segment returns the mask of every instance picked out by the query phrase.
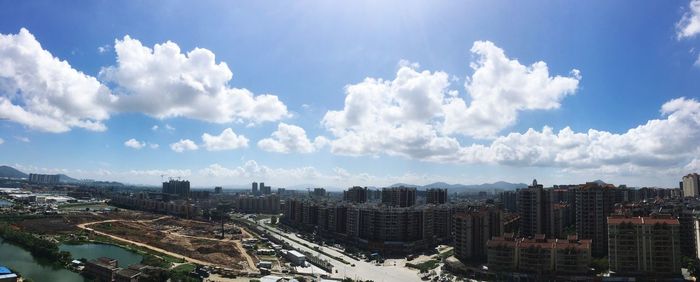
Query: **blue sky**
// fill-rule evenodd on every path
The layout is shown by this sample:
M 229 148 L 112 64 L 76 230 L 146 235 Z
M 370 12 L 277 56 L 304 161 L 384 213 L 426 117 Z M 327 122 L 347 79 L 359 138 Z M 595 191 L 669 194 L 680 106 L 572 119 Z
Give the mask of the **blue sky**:
M 63 172 L 78 177 L 151 184 L 159 183 L 161 174 L 190 178 L 195 186 L 242 184 L 259 179 L 280 187 L 306 183 L 335 187 L 354 185 L 387 185 L 398 181 L 422 184 L 433 182 L 474 183 L 499 181 L 528 182 L 534 177 L 544 184 L 575 183 L 596 179 L 636 186 L 675 186 L 683 174 L 700 169 L 700 111 L 696 100 L 700 85 L 698 61 L 700 4 L 683 1 L 583 1 L 579 2 L 537 1 L 516 4 L 511 1 L 354 1 L 348 4 L 302 1 L 275 2 L 209 2 L 81 1 L 61 4 L 50 1 L 0 1 L 0 55 L 0 95 L 7 103 L 0 107 L 0 162 L 31 172 Z M 178 64 L 164 54 L 153 54 L 154 45 L 169 42 L 183 62 Z M 208 50 L 199 53 L 210 66 L 198 65 L 188 53 L 197 47 Z M 129 64 L 153 64 L 145 70 L 129 69 Z M 180 153 L 172 144 L 189 139 Z M 133 50 L 151 50 L 128 58 Z M 145 81 L 157 81 L 153 87 L 142 87 Z M 208 144 L 201 135 L 205 133 L 214 137 Z M 67 62 L 59 66 L 51 57 Z M 31 49 L 34 55 L 18 54 Z M 347 107 L 350 100 L 359 107 Z

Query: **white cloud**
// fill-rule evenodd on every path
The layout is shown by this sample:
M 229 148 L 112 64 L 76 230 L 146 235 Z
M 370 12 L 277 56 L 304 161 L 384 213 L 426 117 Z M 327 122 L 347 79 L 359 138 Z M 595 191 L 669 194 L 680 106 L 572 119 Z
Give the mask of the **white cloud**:
M 258 142 L 258 147 L 266 151 L 272 152 L 283 153 L 297 152 L 302 153 L 311 153 L 325 146 L 329 142 L 325 137 L 319 136 L 312 141 L 308 138 L 304 129 L 298 126 L 284 123 L 278 123 L 278 129 L 272 133 L 271 138 L 267 138 L 263 139 Z
M 182 116 L 217 123 L 239 122 L 248 121 L 254 123 L 279 120 L 289 115 L 287 108 L 276 96 L 267 94 L 256 96 L 246 89 L 228 87 L 228 83 L 232 78 L 232 73 L 225 62 L 216 63 L 215 54 L 206 49 L 196 48 L 186 53 L 182 53 L 178 45 L 169 41 L 162 44 L 156 44 L 152 49 L 143 45 L 137 40 L 127 36 L 120 40 L 115 40 L 115 49 L 117 56 L 117 65 L 105 68 L 100 71 L 100 77 L 106 81 L 113 82 L 120 86 L 114 91 L 120 94 L 120 98 L 115 107 L 122 111 L 138 111 L 159 118 L 177 117 Z
M 566 96 L 573 94 L 578 87 L 580 72 L 575 69 L 571 70 L 571 75 L 567 77 L 559 76 L 551 77 L 546 63 L 541 61 L 525 66 L 516 60 L 506 57 L 504 51 L 490 42 L 479 41 L 474 43 L 471 51 L 480 58 L 470 66 L 475 71 L 465 84 L 466 89 L 472 101 L 468 106 L 462 98 L 450 98 L 444 108 L 445 117 L 443 129 L 447 134 L 456 133 L 481 138 L 494 136 L 503 129 L 514 124 L 520 111 L 531 110 L 547 110 L 559 108 L 561 100 Z
M 158 125 L 153 125 L 151 128 L 151 130 L 156 131 L 160 128 L 159 127 Z
M 27 143 L 31 142 L 31 141 L 28 137 L 20 136 L 15 136 L 15 140 L 16 139 L 22 142 Z
M 18 34 L 0 34 L 0 89 L 0 119 L 8 119 L 33 129 L 50 132 L 65 132 L 74 127 L 95 131 L 104 131 L 106 127 L 103 122 L 111 116 L 107 106 L 116 99 L 107 88 L 94 78 L 72 68 L 67 62 L 55 57 L 49 52 L 43 49 L 41 45 L 29 31 L 22 28 Z
M 197 48 L 185 54 L 181 53 L 178 45 L 170 41 L 157 45 L 152 49 L 144 46 L 138 41 L 127 36 L 114 42 L 118 65 L 100 69 L 100 78 L 116 88 L 111 90 L 95 78 L 72 68 L 69 63 L 54 56 L 42 46 L 28 30 L 22 28 L 18 34 L 0 34 L 0 119 L 7 119 L 34 129 L 54 133 L 66 132 L 76 127 L 94 131 L 106 131 L 105 121 L 109 119 L 111 114 L 126 112 L 137 112 L 159 118 L 184 117 L 218 123 L 241 122 L 252 124 L 278 120 L 290 116 L 285 105 L 274 94 L 255 95 L 245 88 L 234 88 L 227 86 L 233 75 L 225 62 L 216 63 L 214 54 L 206 49 Z M 104 45 L 98 51 L 110 51 Z
M 192 140 L 186 139 L 181 139 L 181 140 L 175 143 L 170 144 L 170 148 L 174 151 L 180 153 L 185 151 L 189 151 L 198 150 L 199 147 Z
M 249 141 L 246 137 L 242 135 L 237 135 L 231 128 L 227 128 L 222 131 L 220 135 L 211 135 L 205 132 L 202 136 L 203 146 L 206 150 L 211 151 L 230 150 L 234 150 L 239 148 L 243 148 L 247 147 Z
M 166 124 L 165 127 L 166 130 L 171 131 L 175 131 L 175 128 L 170 125 L 171 124 Z
M 688 7 L 689 10 L 685 12 L 680 21 L 676 25 L 677 33 L 677 37 L 679 40 L 685 38 L 693 37 L 699 33 L 700 33 L 700 0 L 690 0 Z
M 107 44 L 100 46 L 97 48 L 98 53 L 102 54 L 103 53 L 109 52 L 111 49 L 111 45 Z
M 577 70 L 573 70 L 570 77 L 551 77 L 544 62 L 538 62 L 528 67 L 506 57 L 504 51 L 489 42 L 474 42 L 472 51 L 479 59 L 471 65 L 475 72 L 465 85 L 470 98 L 469 104 L 455 91 L 450 89 L 449 75 L 443 72 L 417 71 L 414 64 L 403 62 L 394 80 L 389 81 L 367 77 L 362 83 L 345 86 L 346 95 L 344 108 L 339 111 L 328 111 L 321 122 L 336 138 L 331 141 L 332 152 L 347 155 L 371 155 L 386 154 L 421 159 L 451 154 L 460 149 L 460 144 L 453 135 L 457 134 L 479 138 L 494 138 L 497 133 L 515 122 L 520 111 L 529 110 L 544 110 L 558 108 L 562 99 L 576 91 L 580 77 Z
M 137 140 L 133 138 L 130 139 L 124 142 L 124 145 L 127 147 L 139 150 L 146 146 L 146 142 L 142 142 Z
M 1 137 L 0 139 L 0 144 L 3 144 L 4 142 L 4 141 Z
M 458 153 L 453 155 L 433 156 L 433 160 L 440 161 L 464 163 L 486 163 L 519 166 L 541 166 L 558 167 L 573 170 L 587 169 L 610 173 L 614 171 L 630 174 L 634 172 L 642 173 L 663 169 L 679 170 L 691 166 L 700 150 L 700 102 L 691 99 L 679 98 L 663 104 L 661 111 L 665 118 L 650 120 L 646 123 L 619 134 L 592 129 L 585 132 L 575 132 L 567 127 L 556 133 L 548 126 L 541 131 L 531 129 L 524 133 L 512 133 L 497 138 L 489 145 L 473 145 L 460 148 Z
M 157 149 L 159 148 L 159 144 L 153 143 L 149 143 L 149 147 L 152 149 Z

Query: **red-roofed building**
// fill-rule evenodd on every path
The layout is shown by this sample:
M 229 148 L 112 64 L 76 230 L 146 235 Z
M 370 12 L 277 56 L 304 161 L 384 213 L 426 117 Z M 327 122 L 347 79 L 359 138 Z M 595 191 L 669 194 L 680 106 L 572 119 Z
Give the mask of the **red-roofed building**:
M 589 265 L 591 261 L 591 240 L 579 240 L 577 236 L 570 236 L 566 239 L 547 239 L 541 234 L 536 234 L 533 239 L 519 238 L 514 238 L 512 234 L 506 234 L 501 237 L 495 237 L 487 243 L 488 251 L 488 266 L 490 270 L 498 272 L 520 272 L 544 274 L 556 273 L 577 275 L 589 273 Z
M 663 216 L 658 215 L 651 217 L 636 217 L 614 216 L 608 217 L 609 264 L 611 271 L 625 275 L 634 275 L 675 276 L 680 274 L 681 266 L 680 237 L 680 225 L 678 220 L 667 215 Z

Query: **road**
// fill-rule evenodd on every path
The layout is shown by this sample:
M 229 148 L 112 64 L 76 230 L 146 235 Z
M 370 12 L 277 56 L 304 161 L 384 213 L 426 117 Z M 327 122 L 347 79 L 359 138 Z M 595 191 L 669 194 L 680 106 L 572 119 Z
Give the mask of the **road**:
M 293 234 L 283 232 L 267 225 L 256 222 L 261 227 L 269 230 L 271 235 L 281 239 L 289 243 L 293 248 L 302 250 L 317 254 L 321 257 L 329 261 L 334 267 L 334 272 L 331 277 L 338 278 L 343 278 L 348 277 L 356 280 L 360 279 L 365 280 L 372 280 L 376 282 L 389 281 L 420 281 L 417 271 L 406 268 L 401 265 L 393 266 L 377 266 L 371 263 L 360 260 L 356 260 L 345 255 L 338 251 L 331 248 L 321 246 L 298 237 Z M 312 249 L 277 234 L 277 232 L 282 233 L 292 238 L 297 241 L 313 247 L 318 247 L 327 254 L 341 258 L 346 261 L 350 262 L 351 265 L 346 264 Z M 353 263 L 355 266 L 351 266 Z

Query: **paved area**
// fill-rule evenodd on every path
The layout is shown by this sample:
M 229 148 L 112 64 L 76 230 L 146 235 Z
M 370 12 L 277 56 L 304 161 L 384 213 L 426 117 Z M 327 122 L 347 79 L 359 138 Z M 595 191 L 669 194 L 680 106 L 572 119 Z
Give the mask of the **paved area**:
M 376 282 L 389 281 L 397 281 L 401 282 L 414 281 L 421 281 L 418 275 L 418 271 L 406 268 L 398 263 L 396 266 L 377 266 L 373 263 L 353 259 L 332 248 L 321 246 L 298 237 L 294 234 L 281 232 L 282 231 L 264 224 L 258 224 L 263 228 L 270 230 L 272 235 L 285 241 L 295 248 L 308 251 L 314 254 L 318 254 L 321 258 L 328 260 L 335 267 L 331 276 L 335 278 L 344 278 L 348 277 L 357 280 L 372 280 Z M 349 265 L 327 256 L 313 249 L 311 249 L 316 247 L 333 256 L 339 257 L 350 263 Z M 282 236 L 277 235 L 275 232 L 283 233 L 297 241 L 312 247 L 312 248 L 307 247 L 293 241 Z

